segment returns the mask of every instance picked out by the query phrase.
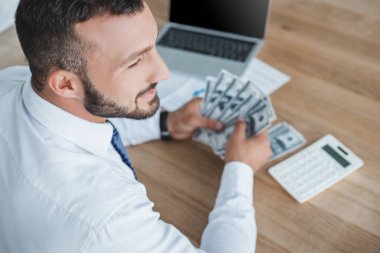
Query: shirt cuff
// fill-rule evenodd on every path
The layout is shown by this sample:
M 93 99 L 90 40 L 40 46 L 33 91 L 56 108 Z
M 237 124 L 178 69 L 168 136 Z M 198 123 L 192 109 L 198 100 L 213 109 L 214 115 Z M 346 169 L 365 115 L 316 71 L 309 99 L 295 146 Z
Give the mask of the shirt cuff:
M 253 179 L 254 175 L 253 170 L 248 164 L 242 162 L 234 161 L 226 164 L 222 175 L 221 182 L 218 194 L 218 199 L 228 196 L 232 195 L 241 194 L 247 197 L 250 205 L 253 205 L 253 186 L 254 182 Z

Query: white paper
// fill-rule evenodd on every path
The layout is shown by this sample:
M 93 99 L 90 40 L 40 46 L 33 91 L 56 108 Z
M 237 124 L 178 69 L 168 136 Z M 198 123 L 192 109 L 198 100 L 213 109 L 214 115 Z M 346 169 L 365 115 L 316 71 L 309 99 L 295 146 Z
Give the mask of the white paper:
M 173 111 L 179 108 L 194 97 L 203 97 L 205 91 L 206 85 L 206 81 L 200 77 L 182 73 L 172 71 L 169 79 L 160 82 L 157 87 L 159 97 L 160 97 L 162 107 L 169 111 Z
M 244 81 L 250 80 L 257 86 L 266 94 L 269 95 L 281 87 L 289 81 L 290 77 L 282 72 L 267 64 L 256 58 L 254 58 L 249 64 L 241 77 Z

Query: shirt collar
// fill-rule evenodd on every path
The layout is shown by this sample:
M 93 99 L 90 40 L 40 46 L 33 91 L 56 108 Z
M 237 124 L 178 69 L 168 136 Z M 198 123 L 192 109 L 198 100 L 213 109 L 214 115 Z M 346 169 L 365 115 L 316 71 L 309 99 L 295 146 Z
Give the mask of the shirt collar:
M 22 94 L 24 104 L 26 108 L 32 116 L 34 118 L 40 123 L 56 134 L 82 148 L 90 152 L 100 156 L 104 156 L 107 154 L 109 146 L 110 145 L 113 131 L 111 124 L 107 123 L 96 123 L 85 120 L 74 115 L 47 101 L 38 95 L 33 89 L 30 80 L 24 83 Z

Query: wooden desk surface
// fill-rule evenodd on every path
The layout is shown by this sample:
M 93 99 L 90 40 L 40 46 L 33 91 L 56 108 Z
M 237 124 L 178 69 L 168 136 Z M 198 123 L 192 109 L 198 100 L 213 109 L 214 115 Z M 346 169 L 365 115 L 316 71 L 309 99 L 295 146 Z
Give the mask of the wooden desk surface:
M 380 0 L 272 0 L 269 26 L 265 45 L 260 54 L 259 58 L 290 75 L 292 81 L 272 95 L 272 100 L 280 121 L 288 121 L 301 131 L 309 144 L 328 133 L 335 135 L 365 161 L 364 167 L 306 203 L 298 205 L 268 174 L 267 169 L 279 161 L 273 162 L 255 176 L 255 190 L 254 199 L 258 229 L 257 252 L 263 253 L 270 252 L 343 252 L 380 252 L 380 26 Z M 146 185 L 149 197 L 156 203 L 155 209 L 161 213 L 162 219 L 176 226 L 197 245 L 215 199 L 223 166 L 223 162 L 206 147 L 193 141 L 179 142 L 166 142 L 156 141 L 128 149 L 142 182 Z M 0 34 L 0 67 L 26 63 L 20 48 L 13 27 Z M 168 0 L 147 0 L 160 26 L 167 20 Z

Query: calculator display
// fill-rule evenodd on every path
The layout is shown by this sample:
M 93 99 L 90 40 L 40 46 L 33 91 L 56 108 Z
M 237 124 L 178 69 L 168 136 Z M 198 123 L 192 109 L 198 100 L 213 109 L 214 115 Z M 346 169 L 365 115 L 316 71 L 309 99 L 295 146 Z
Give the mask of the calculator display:
M 326 145 L 322 147 L 322 149 L 338 162 L 341 166 L 345 168 L 346 167 L 349 165 L 350 165 L 350 163 L 340 155 L 332 148 L 328 145 Z

